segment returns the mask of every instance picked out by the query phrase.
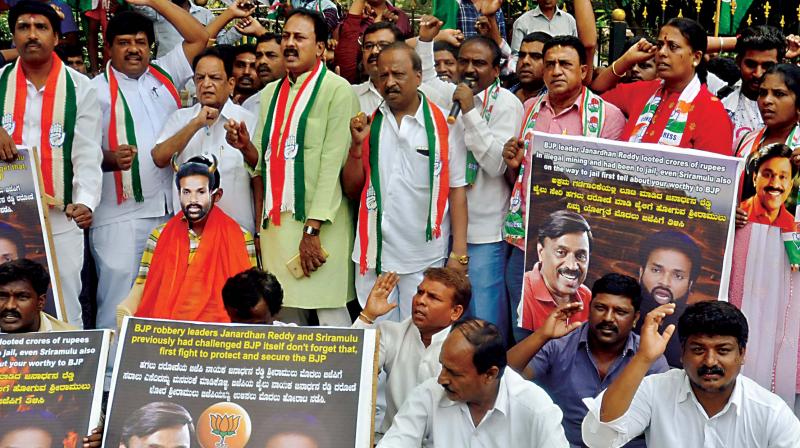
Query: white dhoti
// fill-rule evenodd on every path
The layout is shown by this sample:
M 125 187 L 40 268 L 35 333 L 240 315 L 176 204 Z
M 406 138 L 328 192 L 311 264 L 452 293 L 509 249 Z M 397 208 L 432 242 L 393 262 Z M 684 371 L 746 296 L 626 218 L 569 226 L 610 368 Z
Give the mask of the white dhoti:
M 81 277 L 81 272 L 84 260 L 84 238 L 82 229 L 75 227 L 63 233 L 53 234 L 53 241 L 61 291 L 61 300 L 67 313 L 65 317 L 68 323 L 81 329 L 83 329 L 82 310 L 79 298 L 82 286 Z

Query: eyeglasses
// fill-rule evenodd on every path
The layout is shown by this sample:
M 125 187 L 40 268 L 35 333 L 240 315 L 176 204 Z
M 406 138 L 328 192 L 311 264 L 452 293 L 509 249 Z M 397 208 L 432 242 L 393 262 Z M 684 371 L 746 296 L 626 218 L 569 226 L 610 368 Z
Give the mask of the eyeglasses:
M 362 49 L 368 52 L 372 52 L 377 46 L 377 48 L 379 52 L 383 49 L 387 47 L 393 43 L 390 42 L 366 42 L 362 44 Z

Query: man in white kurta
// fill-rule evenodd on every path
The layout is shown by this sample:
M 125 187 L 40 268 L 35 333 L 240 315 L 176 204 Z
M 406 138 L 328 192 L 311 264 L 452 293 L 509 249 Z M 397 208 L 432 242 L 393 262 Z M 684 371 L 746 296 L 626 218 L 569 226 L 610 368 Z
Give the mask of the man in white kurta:
M 209 48 L 200 55 L 194 68 L 199 102 L 192 107 L 177 110 L 169 117 L 153 150 L 153 157 L 157 165 L 167 166 L 175 153 L 176 163 L 180 165 L 195 156 L 206 154 L 214 155 L 218 159 L 221 178 L 222 197 L 216 204 L 240 225 L 252 234 L 256 233 L 253 198 L 251 187 L 251 171 L 246 164 L 242 152 L 227 143 L 225 124 L 230 120 L 246 123 L 247 129 L 254 129 L 257 117 L 242 107 L 233 103 L 230 96 L 233 77 L 217 49 Z M 177 190 L 173 190 L 173 206 L 177 209 L 180 205 Z
M 152 229 L 166 222 L 173 211 L 172 198 L 172 168 L 157 168 L 149 154 L 167 118 L 180 106 L 174 94 L 193 76 L 190 62 L 205 46 L 207 38 L 204 28 L 185 11 L 167 0 L 136 0 L 136 4 L 151 6 L 177 27 L 185 41 L 162 58 L 151 63 L 149 58 L 153 35 L 152 23 L 145 17 L 132 11 L 120 12 L 109 22 L 106 38 L 111 50 L 111 60 L 106 69 L 106 74 L 95 77 L 92 82 L 97 91 L 102 115 L 104 171 L 102 200 L 96 212 L 90 238 L 98 275 L 98 303 L 97 328 L 116 328 L 115 308 L 126 296 L 135 279 L 146 240 Z M 131 144 L 122 145 L 115 151 L 109 146 L 112 94 L 109 83 L 112 76 L 118 84 L 117 101 L 124 97 L 135 132 L 135 153 Z M 141 198 L 128 197 L 120 201 L 114 172 L 132 171 L 133 156 L 137 159 L 141 188 Z M 125 120 L 124 114 L 117 114 L 116 120 Z
M 52 233 L 63 301 L 68 322 L 79 328 L 83 328 L 81 308 L 78 298 L 81 290 L 80 272 L 83 265 L 84 242 L 82 229 L 91 225 L 94 210 L 100 199 L 100 139 L 99 112 L 96 93 L 88 78 L 68 67 L 63 67 L 74 86 L 76 113 L 71 155 L 71 163 L 73 172 L 71 197 L 59 197 L 58 190 L 64 186 L 61 163 L 53 163 L 53 183 L 56 193 L 49 208 L 50 228 Z M 55 114 L 60 104 L 53 106 L 52 126 L 46 130 L 41 129 L 44 113 L 46 83 L 61 70 L 62 64 L 53 51 L 59 37 L 60 20 L 46 4 L 41 10 L 34 2 L 20 2 L 9 13 L 15 46 L 21 51 L 17 63 L 5 65 L 1 73 L 11 78 L 10 74 L 19 72 L 23 75 L 26 90 L 23 122 L 16 122 L 9 95 L 21 96 L 16 90 L 16 80 L 8 79 L 2 119 L 3 128 L 0 132 L 1 159 L 10 160 L 16 157 L 16 146 L 36 147 L 41 157 L 41 133 L 47 131 L 54 156 L 64 145 L 64 123 L 59 122 Z M 21 139 L 15 143 L 11 136 L 18 138 L 21 127 Z M 42 160 L 42 170 L 47 171 L 46 161 Z M 54 92 L 58 104 L 59 93 Z
M 443 266 L 449 257 L 450 266 L 458 265 L 466 271 L 466 263 L 456 261 L 458 257 L 466 257 L 466 208 L 465 175 L 466 157 L 463 126 L 459 122 L 447 128 L 449 193 L 441 219 L 441 235 L 427 235 L 426 228 L 433 219 L 429 214 L 430 202 L 436 203 L 436 188 L 430 180 L 438 176 L 439 168 L 431 172 L 431 166 L 438 166 L 442 161 L 437 159 L 432 165 L 430 159 L 436 157 L 435 148 L 430 147 L 428 132 L 435 134 L 439 129 L 426 129 L 426 107 L 437 108 L 443 116 L 446 112 L 417 92 L 421 79 L 421 68 L 415 52 L 403 43 L 398 43 L 382 52 L 378 60 L 378 72 L 404 72 L 403 76 L 393 77 L 388 83 L 384 82 L 384 97 L 388 99 L 377 109 L 383 117 L 379 131 L 378 142 L 380 156 L 375 167 L 379 172 L 379 186 L 382 208 L 379 218 L 382 238 L 369 237 L 378 239 L 380 267 L 368 261 L 362 266 L 362 241 L 357 237 L 351 259 L 356 265 L 356 290 L 362 306 L 366 304 L 366 299 L 377 277 L 376 269 L 386 272 L 396 272 L 400 277 L 398 285 L 390 300 L 400 305 L 384 318 L 399 321 L 411 316 L 411 300 L 426 268 Z M 361 149 L 365 136 L 361 135 L 351 147 L 344 174 L 345 189 L 351 197 L 359 196 L 365 185 L 366 177 L 363 167 Z M 351 123 L 351 134 L 359 125 L 366 117 L 359 115 Z M 448 248 L 453 220 L 453 250 L 448 257 Z M 364 226 L 363 205 L 359 217 L 359 228 Z M 371 154 L 378 149 L 370 147 Z

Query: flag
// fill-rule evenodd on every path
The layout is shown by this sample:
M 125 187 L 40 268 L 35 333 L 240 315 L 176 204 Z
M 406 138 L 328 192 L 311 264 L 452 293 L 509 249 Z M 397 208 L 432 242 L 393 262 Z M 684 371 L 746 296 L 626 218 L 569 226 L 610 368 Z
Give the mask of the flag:
M 432 14 L 444 23 L 442 29 L 457 29 L 457 19 L 459 11 L 459 4 L 458 0 L 433 0 Z
M 268 9 L 267 14 L 267 19 L 274 20 L 276 20 L 278 16 L 279 10 L 282 4 L 282 0 L 273 0 Z
M 746 15 L 749 8 L 753 2 L 753 0 L 740 0 L 736 2 L 735 16 L 731 16 L 731 0 L 721 0 L 719 28 L 719 35 L 735 35 L 741 22 Z

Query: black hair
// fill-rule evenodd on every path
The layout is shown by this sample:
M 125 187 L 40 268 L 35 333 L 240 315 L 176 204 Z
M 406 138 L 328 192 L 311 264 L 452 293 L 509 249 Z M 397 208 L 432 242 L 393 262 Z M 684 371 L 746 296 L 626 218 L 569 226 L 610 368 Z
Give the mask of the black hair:
M 191 158 L 179 166 L 176 172 L 175 179 L 176 186 L 180 191 L 180 180 L 185 177 L 193 175 L 201 175 L 207 177 L 209 181 L 209 190 L 214 192 L 220 185 L 219 161 L 212 154 L 213 161 L 204 156 L 196 156 Z M 216 168 L 212 171 L 211 169 L 212 165 Z
M 680 342 L 684 344 L 690 336 L 696 335 L 725 336 L 731 336 L 736 338 L 740 349 L 746 348 L 749 329 L 746 317 L 738 308 L 728 302 L 715 300 L 701 301 L 688 306 L 679 319 L 677 329 Z
M 217 58 L 222 61 L 224 70 L 227 78 L 230 78 L 232 75 L 233 61 L 229 54 L 225 50 L 225 48 L 213 47 L 206 47 L 193 59 L 191 67 L 193 72 L 196 72 L 196 68 L 200 60 L 207 57 Z
M 545 44 L 553 38 L 553 36 L 545 32 L 540 31 L 537 31 L 526 34 L 521 41 L 521 43 L 541 42 Z
M 741 71 L 733 59 L 724 57 L 714 57 L 709 60 L 706 66 L 708 72 L 712 73 L 724 81 L 726 84 L 731 85 L 735 84 L 741 77 Z
M 702 53 L 699 64 L 695 68 L 695 72 L 702 83 L 706 84 L 707 72 L 704 56 L 707 52 L 707 34 L 704 28 L 697 22 L 691 19 L 678 17 L 670 19 L 663 27 L 668 26 L 676 28 L 688 42 L 693 52 L 699 51 Z
M 396 50 L 405 52 L 411 60 L 413 70 L 418 72 L 422 72 L 422 63 L 420 58 L 416 51 L 405 43 L 404 41 L 399 41 L 393 43 L 382 49 L 379 55 L 389 51 L 394 51 Z
M 255 54 L 255 45 L 251 44 L 240 44 L 232 47 L 231 50 L 234 61 L 237 56 L 246 53 L 250 53 Z
M 256 42 L 257 44 L 266 42 L 275 41 L 276 41 L 276 43 L 280 45 L 282 38 L 280 34 L 271 32 L 267 32 L 257 37 Z
M 366 38 L 367 35 L 374 33 L 381 30 L 389 30 L 393 35 L 395 39 L 395 42 L 403 40 L 403 34 L 398 27 L 394 24 L 390 22 L 377 22 L 369 25 L 362 34 L 362 38 Z
M 546 238 L 552 239 L 556 239 L 566 234 L 575 233 L 586 233 L 588 238 L 590 250 L 591 249 L 593 240 L 590 226 L 583 216 L 574 212 L 566 210 L 558 210 L 549 215 L 538 230 L 538 243 L 543 245 Z
M 83 60 L 83 50 L 81 46 L 75 45 L 57 45 L 54 50 L 59 57 L 63 62 L 67 62 L 67 58 L 72 57 L 81 57 Z
M 24 258 L 10 261 L 0 265 L 0 285 L 5 285 L 12 282 L 22 280 L 27 281 L 39 297 L 46 294 L 50 284 L 50 277 L 47 271 L 41 264 Z
M 433 267 L 425 270 L 423 274 L 423 279 L 431 280 L 444 285 L 449 288 L 453 289 L 453 297 L 454 305 L 461 305 L 465 313 L 469 306 L 472 293 L 470 280 L 466 275 L 454 269 L 445 267 L 441 268 L 437 267 Z
M 13 432 L 28 429 L 35 429 L 40 430 L 47 434 L 51 439 L 51 447 L 61 446 L 61 442 L 66 436 L 66 430 L 62 424 L 55 415 L 47 411 L 41 410 L 29 410 L 20 412 L 12 412 L 5 415 L 0 421 L 0 438 Z
M 54 9 L 46 2 L 31 0 L 22 0 L 11 8 L 8 14 L 8 23 L 11 34 L 13 35 L 18 18 L 22 15 L 27 14 L 33 14 L 45 16 L 48 20 L 55 34 L 61 35 L 61 19 Z
M 552 48 L 558 46 L 574 48 L 578 55 L 580 64 L 583 65 L 587 63 L 586 52 L 585 47 L 581 41 L 577 37 L 570 35 L 557 35 L 544 44 L 542 52 L 543 56 Z
M 128 416 L 124 422 L 122 430 L 120 443 L 128 447 L 130 446 L 130 440 L 132 437 L 143 438 L 163 429 L 181 426 L 188 426 L 191 439 L 195 438 L 194 437 L 195 430 L 191 414 L 183 407 L 177 404 L 170 402 L 151 402 L 134 411 Z
M 0 238 L 11 242 L 16 246 L 17 254 L 17 258 L 24 258 L 26 254 L 26 248 L 24 239 L 22 235 L 16 228 L 9 224 L 4 222 L 0 222 Z
M 278 280 L 273 274 L 254 267 L 228 278 L 222 290 L 222 297 L 225 308 L 233 310 L 236 317 L 244 319 L 250 315 L 250 311 L 261 301 L 265 301 L 270 314 L 275 317 L 281 309 L 284 293 Z
M 287 23 L 292 16 L 299 15 L 311 19 L 314 25 L 314 31 L 316 42 L 327 42 L 330 30 L 323 16 L 319 12 L 305 8 L 293 8 L 288 14 L 284 23 Z
M 507 363 L 506 351 L 503 336 L 499 329 L 493 324 L 485 320 L 474 318 L 462 318 L 452 325 L 451 332 L 458 330 L 463 334 L 465 338 L 474 348 L 473 363 L 478 373 L 481 374 L 487 372 L 491 367 L 495 366 L 499 369 L 497 379 L 501 378 Z
M 434 49 L 434 53 L 442 51 L 446 51 L 452 54 L 455 60 L 457 57 L 459 48 L 445 41 L 435 41 L 433 49 Z
M 797 164 L 791 163 L 791 157 L 793 152 L 792 148 L 782 143 L 773 143 L 768 145 L 763 146 L 749 155 L 746 160 L 746 169 L 748 174 L 751 175 L 756 174 L 764 163 L 775 158 L 785 158 L 790 161 L 791 171 L 791 175 L 793 179 L 797 174 L 798 168 Z
M 106 30 L 105 42 L 109 45 L 113 45 L 114 40 L 117 36 L 124 35 L 135 35 L 140 32 L 144 32 L 148 40 L 148 45 L 151 46 L 155 43 L 155 37 L 153 23 L 150 19 L 142 14 L 132 10 L 125 10 L 117 13 L 109 20 Z
M 659 249 L 664 249 L 677 250 L 686 256 L 690 261 L 692 265 L 690 273 L 690 281 L 693 282 L 698 278 L 701 272 L 702 262 L 702 256 L 700 248 L 694 240 L 688 235 L 680 231 L 672 230 L 663 230 L 650 235 L 641 243 L 639 251 L 639 260 L 641 268 L 644 269 L 652 252 Z
M 593 298 L 600 294 L 605 294 L 621 296 L 629 298 L 635 311 L 639 311 L 641 302 L 641 287 L 638 281 L 631 276 L 615 273 L 609 273 L 595 281 L 591 289 Z
M 787 88 L 795 94 L 795 104 L 798 109 L 800 109 L 800 67 L 793 64 L 787 64 L 783 63 L 774 65 L 765 72 L 765 76 L 771 74 L 780 74 Z
M 493 67 L 499 67 L 501 63 L 502 55 L 500 48 L 495 41 L 484 36 L 477 35 L 468 38 L 464 41 L 462 43 L 459 48 L 459 53 L 467 44 L 474 43 L 479 43 L 489 48 L 489 49 L 492 54 L 492 63 Z
M 786 43 L 785 36 L 778 28 L 767 25 L 759 25 L 745 28 L 737 38 L 735 49 L 738 58 L 742 58 L 748 50 L 764 51 L 777 50 L 777 62 L 781 62 L 784 56 Z

